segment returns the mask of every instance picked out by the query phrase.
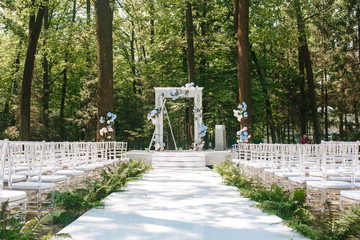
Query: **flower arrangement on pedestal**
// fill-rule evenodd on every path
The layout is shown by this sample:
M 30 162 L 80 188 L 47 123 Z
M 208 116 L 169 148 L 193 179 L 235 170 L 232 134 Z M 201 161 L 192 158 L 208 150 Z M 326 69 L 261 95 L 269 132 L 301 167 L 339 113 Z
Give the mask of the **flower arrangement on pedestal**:
M 111 133 L 114 131 L 112 127 L 112 125 L 117 117 L 117 115 L 110 112 L 109 111 L 105 117 L 101 116 L 99 121 L 100 121 L 101 124 L 105 124 L 105 127 L 104 127 L 99 130 L 99 134 L 105 138 L 106 139 L 111 139 L 111 137 L 110 133 Z
M 238 109 L 234 109 L 233 111 L 235 116 L 240 123 L 244 118 L 248 117 L 248 115 L 246 111 L 247 110 L 247 106 L 245 102 L 242 102 L 244 103 L 238 105 Z M 237 132 L 237 143 L 238 143 L 249 142 L 247 141 L 251 138 L 251 134 L 250 136 L 247 131 L 247 127 L 243 127 L 242 129 Z

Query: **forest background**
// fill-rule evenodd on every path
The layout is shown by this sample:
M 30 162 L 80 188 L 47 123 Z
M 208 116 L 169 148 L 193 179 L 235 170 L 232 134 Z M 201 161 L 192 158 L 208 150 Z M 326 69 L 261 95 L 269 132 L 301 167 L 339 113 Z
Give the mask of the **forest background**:
M 358 111 L 360 102 L 360 0 L 250 0 L 249 13 L 250 81 L 252 101 L 252 112 L 254 125 L 252 140 L 258 142 L 298 143 L 301 132 L 312 136 L 316 127 L 315 114 L 319 121 L 321 140 L 360 140 Z M 188 68 L 186 26 L 186 14 L 190 3 L 193 29 L 194 63 L 194 83 L 203 88 L 203 121 L 209 127 L 205 142 L 213 141 L 215 124 L 226 125 L 228 145 L 235 143 L 239 125 L 232 111 L 239 103 L 239 89 L 236 57 L 237 33 L 237 17 L 233 10 L 240 0 L 195 0 L 191 1 L 117 0 L 111 5 L 112 15 L 114 103 L 116 141 L 128 141 L 131 149 L 142 149 L 148 146 L 154 127 L 145 117 L 154 107 L 154 87 L 179 87 L 188 82 Z M 96 139 L 97 119 L 97 50 L 94 5 L 91 0 L 1 0 L 0 8 L 0 138 L 19 139 L 19 130 L 21 87 L 28 44 L 29 20 L 45 2 L 47 7 L 44 16 L 44 23 L 39 36 L 32 81 L 30 106 L 31 116 L 30 126 L 31 140 L 62 141 L 92 141 Z M 188 101 L 179 99 L 166 104 L 178 146 L 186 148 L 189 137 L 189 115 L 193 114 Z M 164 141 L 171 148 L 170 129 L 165 125 Z

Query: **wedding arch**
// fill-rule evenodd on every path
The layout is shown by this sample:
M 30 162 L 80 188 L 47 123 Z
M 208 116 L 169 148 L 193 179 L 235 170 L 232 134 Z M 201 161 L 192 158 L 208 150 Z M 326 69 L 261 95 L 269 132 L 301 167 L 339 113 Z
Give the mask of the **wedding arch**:
M 179 98 L 194 98 L 194 110 L 193 108 L 194 116 L 194 141 L 198 144 L 201 140 L 201 136 L 202 128 L 201 130 L 202 122 L 202 93 L 203 87 L 195 87 L 192 82 L 191 84 L 186 84 L 185 87 L 155 87 L 155 102 L 156 116 L 153 122 L 155 126 L 154 134 L 150 143 L 149 150 L 150 150 L 153 141 L 155 141 L 161 145 L 163 145 L 163 125 L 165 109 L 165 104 L 168 98 L 169 99 L 175 100 Z M 172 132 L 171 125 L 167 114 L 167 116 L 174 142 L 175 148 L 177 150 L 175 139 Z

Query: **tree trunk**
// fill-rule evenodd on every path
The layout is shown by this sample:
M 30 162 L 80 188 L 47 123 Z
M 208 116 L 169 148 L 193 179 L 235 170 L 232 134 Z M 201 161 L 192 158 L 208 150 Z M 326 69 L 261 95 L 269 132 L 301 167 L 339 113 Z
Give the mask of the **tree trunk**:
M 153 0 L 150 0 L 150 44 L 152 45 L 154 43 L 155 29 L 154 13 L 155 11 L 154 7 L 154 3 Z
M 205 87 L 206 87 L 206 78 L 207 80 L 206 73 L 206 68 L 207 62 L 205 50 L 204 48 L 203 51 L 200 55 L 200 59 L 199 74 L 200 76 L 197 81 L 200 86 Z M 208 25 L 205 20 L 203 20 L 200 25 L 201 33 L 202 40 L 205 41 L 205 48 L 208 44 L 208 40 L 207 42 L 206 37 L 208 26 Z M 208 0 L 202 0 L 201 4 L 202 8 L 202 19 L 206 19 L 208 10 Z M 205 145 L 205 148 L 208 148 L 209 144 L 209 134 L 206 134 L 204 138 Z M 203 102 L 203 112 L 207 112 L 207 106 L 206 102 Z M 206 118 L 204 116 L 202 121 L 206 122 Z
M 358 32 L 357 37 L 357 41 L 358 59 L 360 65 L 360 1 L 358 1 L 356 13 L 357 23 L 357 28 Z M 358 104 L 359 100 L 358 96 L 357 96 L 354 101 L 354 105 L 355 121 L 355 126 L 358 131 L 360 129 L 358 111 Z M 360 78 L 359 74 L 357 74 L 357 77 L 359 83 Z
M 321 141 L 322 136 L 321 131 L 319 119 L 317 109 L 317 105 L 315 91 L 315 87 L 312 68 L 312 64 L 308 47 L 307 42 L 305 30 L 305 25 L 300 6 L 298 1 L 296 1 L 297 9 L 297 21 L 298 27 L 299 41 L 302 52 L 304 58 L 304 62 L 306 70 L 306 74 L 308 85 L 308 92 L 310 104 L 310 107 L 312 119 L 314 131 L 314 141 L 319 144 Z
M 325 68 L 324 75 L 324 101 L 325 99 L 324 120 L 325 136 L 325 140 L 328 141 L 328 135 L 329 137 L 328 130 L 328 96 L 327 79 L 327 72 Z
M 91 0 L 86 0 L 86 22 L 88 27 L 90 26 L 91 22 Z M 86 53 L 86 57 L 87 67 L 88 67 L 90 71 L 90 69 L 92 65 L 91 60 L 91 56 L 90 58 L 91 53 L 89 48 L 89 44 L 87 41 L 85 44 L 85 48 L 87 49 Z
M 43 130 L 42 137 L 43 135 L 43 140 L 48 141 L 49 139 L 49 97 L 50 93 L 49 74 L 49 68 L 48 59 L 47 57 L 48 53 L 44 51 L 43 58 L 43 109 L 43 115 L 42 119 L 43 123 Z M 48 6 L 45 7 L 44 22 L 44 29 L 47 30 L 49 29 L 49 23 Z M 44 39 L 43 44 L 45 47 L 47 44 L 46 39 Z
M 64 119 L 65 113 L 64 115 L 65 109 L 65 104 L 67 85 L 67 80 L 68 82 L 67 75 L 67 71 L 68 67 L 66 66 L 63 72 L 63 79 L 61 95 L 60 109 L 60 113 L 59 118 L 60 119 L 59 124 L 59 133 L 61 141 L 65 141 L 65 126 Z M 65 64 L 67 64 L 68 53 L 66 53 L 65 56 Z
M 265 81 L 262 74 L 257 58 L 256 53 L 252 50 L 252 46 L 250 44 L 250 49 L 253 61 L 254 61 L 256 67 L 256 71 L 260 79 L 260 83 L 262 88 L 262 92 L 263 92 L 265 96 L 266 114 L 271 133 L 272 143 L 276 143 L 276 137 L 273 119 L 272 109 L 271 108 L 270 97 L 267 90 L 265 86 Z
M 98 105 L 97 128 L 97 141 L 99 141 L 103 138 L 98 131 L 104 126 L 100 122 L 100 117 L 105 116 L 109 112 L 113 113 L 114 109 L 113 86 L 113 58 L 112 35 L 112 12 L 109 0 L 94 0 L 95 6 L 96 26 L 97 44 L 98 66 Z M 112 140 L 115 140 L 115 135 L 114 133 L 110 135 Z
M 339 115 L 339 135 L 340 141 L 342 141 L 344 137 L 344 127 L 343 116 L 341 112 Z
M 31 93 L 31 89 L 33 73 L 35 62 L 35 58 L 38 40 L 41 31 L 42 23 L 45 11 L 45 6 L 41 5 L 38 10 L 37 15 L 34 13 L 30 16 L 29 27 L 28 44 L 25 62 L 21 94 L 20 112 L 19 133 L 19 140 L 26 141 L 31 140 L 30 129 L 30 111 Z M 35 0 L 33 0 L 31 4 L 35 5 Z
M 204 86 L 203 80 L 206 79 L 205 74 L 206 65 L 207 61 L 206 60 L 205 50 L 204 48 L 202 53 L 200 53 L 200 61 L 199 72 L 200 76 L 199 78 L 200 82 L 198 83 L 202 86 Z M 207 46 L 206 41 L 207 25 L 205 21 L 202 21 L 200 25 L 201 35 L 202 38 L 205 42 L 205 46 Z M 207 0 L 203 0 L 202 3 L 202 18 L 205 19 L 206 19 L 207 11 Z
M 59 132 L 60 138 L 63 142 L 64 141 L 66 137 L 66 131 L 65 122 L 64 117 L 65 119 L 65 103 L 67 90 L 68 78 L 68 68 L 69 48 L 71 43 L 72 35 L 73 34 L 70 34 L 67 45 L 64 62 L 65 62 L 65 68 L 63 72 L 63 78 L 62 89 L 61 98 L 60 111 Z M 73 13 L 72 17 L 71 28 L 75 21 L 76 15 L 76 0 L 73 0 Z
M 4 107 L 3 114 L 1 121 L 2 122 L 1 127 L 2 131 L 4 131 L 7 127 L 15 125 L 15 117 L 14 113 L 10 110 L 13 103 L 12 98 L 12 96 L 14 96 L 18 95 L 17 91 L 18 85 L 17 81 L 18 82 L 20 67 L 20 59 L 21 55 L 19 50 L 14 61 L 13 67 L 15 70 L 11 83 L 11 84 L 8 90 L 11 94 L 9 94 L 5 101 Z M 18 45 L 21 46 L 21 42 L 23 41 L 20 40 Z
M 357 39 L 358 51 L 358 60 L 360 65 L 360 2 L 358 1 L 356 13 L 357 23 L 357 28 L 358 32 L 357 37 L 358 35 Z
M 237 38 L 238 30 L 238 25 L 239 21 L 238 23 L 239 5 L 239 0 L 235 0 L 233 1 L 234 13 L 234 33 L 236 38 Z M 236 50 L 237 52 L 237 47 Z
M 131 22 L 132 27 L 131 30 L 130 48 L 130 54 L 131 60 L 130 58 L 131 66 L 131 73 L 133 77 L 133 94 L 135 95 L 137 91 L 136 73 L 135 60 L 135 49 L 134 44 L 135 38 L 135 34 L 134 27 L 135 29 L 134 22 Z
M 249 0 L 239 0 L 238 21 L 238 40 L 237 38 L 238 45 L 237 68 L 238 72 L 239 96 L 239 103 L 245 102 L 248 106 L 247 110 L 248 116 L 245 120 L 240 123 L 241 128 L 247 126 L 249 135 L 253 135 L 253 122 L 252 107 L 251 88 L 249 58 Z M 252 136 L 251 140 L 254 138 Z
M 193 31 L 192 6 L 190 2 L 186 2 L 186 31 L 187 47 L 187 51 L 188 81 L 189 83 L 194 82 L 195 84 L 195 69 L 194 52 Z M 189 131 L 188 148 L 191 148 L 192 144 L 194 140 L 194 117 L 192 109 L 193 109 L 194 105 L 194 99 L 190 98 L 192 99 L 189 99 Z
M 306 129 L 307 117 L 306 119 L 307 111 L 307 104 L 305 86 L 305 76 L 304 61 L 303 52 L 301 47 L 299 47 L 298 52 L 299 73 L 299 86 L 301 102 L 300 103 L 300 112 L 299 116 L 300 124 L 300 129 L 301 135 L 307 134 L 306 133 Z
M 188 76 L 188 83 L 195 82 L 195 71 L 194 52 L 193 32 L 193 25 L 192 10 L 192 6 L 190 2 L 186 2 L 187 6 L 186 11 L 186 29 L 187 49 L 187 56 Z

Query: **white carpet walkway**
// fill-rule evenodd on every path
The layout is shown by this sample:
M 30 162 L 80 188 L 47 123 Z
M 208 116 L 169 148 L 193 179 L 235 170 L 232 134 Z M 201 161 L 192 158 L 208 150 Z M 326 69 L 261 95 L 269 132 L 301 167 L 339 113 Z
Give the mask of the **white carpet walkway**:
M 200 239 L 209 240 L 228 240 L 239 239 L 247 240 L 298 239 L 307 239 L 282 224 L 280 218 L 262 212 L 258 209 L 250 206 L 254 203 L 240 196 L 236 188 L 224 185 L 220 176 L 208 169 L 156 169 L 145 175 L 142 180 L 131 182 L 128 187 L 126 192 L 114 193 L 105 199 L 105 209 L 92 209 L 61 231 L 61 233 L 68 233 L 76 240 L 151 240 L 196 240 Z

